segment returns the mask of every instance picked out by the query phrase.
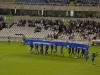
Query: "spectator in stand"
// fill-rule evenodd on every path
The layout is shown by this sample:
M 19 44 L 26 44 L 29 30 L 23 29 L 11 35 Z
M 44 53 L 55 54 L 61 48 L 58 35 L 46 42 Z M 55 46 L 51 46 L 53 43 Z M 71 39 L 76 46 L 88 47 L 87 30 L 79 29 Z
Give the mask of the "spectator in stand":
M 46 0 L 46 3 L 50 3 L 51 1 L 50 0 Z
M 57 19 L 53 22 L 54 21 L 50 20 L 46 19 L 46 20 L 42 18 L 43 19 L 39 19 L 35 21 L 36 20 L 28 20 L 27 22 L 30 24 L 32 24 L 32 26 L 35 26 L 35 23 L 41 24 L 44 28 L 46 30 L 50 29 L 55 32 L 53 33 L 55 34 L 47 35 L 47 38 L 50 38 L 52 35 L 52 38 L 57 39 L 58 35 L 56 32 L 59 32 L 57 31 L 62 32 L 63 32 L 64 36 L 68 36 L 70 40 L 71 38 L 71 40 L 76 36 L 73 36 L 74 33 L 77 33 L 74 35 L 78 34 L 76 35 L 81 35 L 78 37 L 82 38 L 79 40 L 86 40 L 87 39 L 88 41 L 88 35 L 91 35 L 89 36 L 94 35 L 95 36 L 94 39 L 96 36 L 96 39 L 100 37 L 100 22 L 97 22 L 93 20 L 83 20 L 83 21 L 79 19 L 78 18 L 75 22 L 75 20 L 71 20 L 69 23 L 69 25 L 65 26 L 64 26 L 62 21 Z M 26 24 L 26 20 L 19 19 L 19 23 L 18 24 L 19 26 L 25 24 Z M 40 26 L 38 26 L 36 27 L 34 32 L 41 32 L 42 27 Z
M 50 37 L 50 41 L 52 42 L 53 41 L 53 37 L 51 35 Z
M 0 21 L 3 21 L 4 20 L 2 16 L 0 17 Z

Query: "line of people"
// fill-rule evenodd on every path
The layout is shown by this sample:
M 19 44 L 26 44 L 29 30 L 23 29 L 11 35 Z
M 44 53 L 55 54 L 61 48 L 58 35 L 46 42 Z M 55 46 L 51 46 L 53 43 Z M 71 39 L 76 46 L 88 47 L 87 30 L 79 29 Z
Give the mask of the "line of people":
M 56 45 L 49 45 L 51 46 L 42 44 L 35 44 L 31 43 L 29 44 L 30 46 L 30 53 L 33 53 L 33 47 L 35 49 L 35 53 L 38 54 L 48 54 L 48 50 L 51 49 L 51 54 L 55 53 L 54 54 L 56 57 L 57 55 L 58 45 L 54 44 Z M 85 56 L 83 57 L 88 56 L 88 52 L 89 54 L 88 50 L 84 49 L 85 48 L 82 49 L 77 47 L 73 47 L 69 46 L 70 47 L 66 47 L 66 50 L 68 50 L 69 57 L 73 57 L 71 56 L 74 55 L 74 58 L 81 57 L 82 57 Z M 64 55 L 63 51 L 65 46 L 61 45 L 60 46 L 60 56 L 64 56 Z M 40 51 L 39 52 L 39 50 L 40 50 Z M 44 50 L 45 50 L 45 51 L 44 52 Z
M 74 58 L 80 57 L 84 57 L 86 61 L 87 61 L 90 56 L 89 55 L 89 51 L 88 50 L 83 48 L 81 49 L 82 48 L 68 46 L 68 47 L 61 45 L 59 45 L 60 47 L 60 56 L 63 57 L 64 57 L 64 52 L 63 54 L 64 47 L 66 47 L 66 50 L 68 50 L 69 57 L 73 57 L 71 56 L 74 55 Z M 43 54 L 47 55 L 48 53 L 49 48 L 51 47 L 51 54 L 55 53 L 54 54 L 54 56 L 57 56 L 58 45 L 48 45 L 46 44 L 47 45 L 41 44 L 37 44 L 29 43 L 30 49 L 30 53 L 33 53 L 33 50 L 34 46 L 36 51 L 34 52 L 37 54 Z M 92 56 L 92 64 L 95 65 L 95 62 L 94 61 L 96 56 L 100 55 L 100 54 L 97 53 L 99 52 L 94 52 L 96 53 L 92 53 L 91 58 Z M 44 52 L 44 48 L 45 46 L 45 50 Z M 40 47 L 41 48 L 39 48 L 39 47 Z M 39 50 L 40 49 L 40 52 Z
M 45 48 L 45 53 L 47 56 L 49 48 L 51 47 L 51 54 L 55 53 L 54 54 L 54 56 L 57 56 L 57 52 L 58 48 L 57 50 L 58 46 L 56 45 L 49 45 L 51 46 L 42 44 L 37 44 L 29 43 L 30 49 L 30 53 L 33 53 L 33 49 L 35 46 L 35 53 L 38 54 L 44 54 L 44 46 Z M 84 57 L 86 60 L 87 61 L 90 56 L 89 57 L 89 53 L 88 50 L 84 49 L 85 48 L 81 49 L 82 48 L 67 46 L 69 47 L 65 47 L 68 48 L 65 50 L 68 50 L 69 57 L 73 57 L 71 56 L 74 55 L 74 58 L 80 57 Z M 97 53 L 99 52 L 94 52 L 96 53 L 92 53 L 91 58 L 92 56 L 92 64 L 95 65 L 95 62 L 94 61 L 96 56 L 100 55 L 100 54 Z M 64 57 L 64 55 L 63 51 L 65 46 L 61 45 L 60 46 L 60 56 Z M 23 36 L 21 44 L 23 44 L 24 47 L 24 42 L 23 41 L 25 40 L 25 36 Z M 8 38 L 8 44 L 10 44 L 10 35 Z M 39 47 L 40 47 L 41 48 L 39 48 Z M 39 50 L 40 49 L 40 52 Z

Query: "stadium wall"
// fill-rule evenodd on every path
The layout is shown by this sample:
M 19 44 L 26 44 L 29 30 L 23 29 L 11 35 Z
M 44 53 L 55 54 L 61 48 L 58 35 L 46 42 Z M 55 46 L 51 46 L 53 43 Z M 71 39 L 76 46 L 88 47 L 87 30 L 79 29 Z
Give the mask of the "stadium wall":
M 14 8 L 19 9 L 24 9 L 35 10 L 39 9 L 37 10 L 59 10 L 72 11 L 100 11 L 100 6 L 51 6 L 47 5 L 49 6 L 41 5 L 24 5 L 10 4 L 0 4 L 0 8 L 9 9 L 16 9 Z
M 96 11 L 100 12 L 100 6 L 51 6 L 47 5 L 49 6 L 45 5 L 47 6 L 43 5 L 27 5 L 21 4 L 23 5 L 18 4 L 20 5 L 16 4 L 11 4 L 7 3 L 9 4 L 0 4 L 0 9 L 16 9 L 14 8 L 19 9 L 24 9 L 28 10 L 26 9 L 31 10 L 57 10 L 70 11 Z M 16 21 L 20 20 L 18 19 L 20 18 L 28 20 L 30 19 L 31 21 L 31 19 L 34 20 L 41 18 L 52 20 L 59 19 L 61 20 L 65 18 L 63 17 L 41 17 L 27 16 L 13 16 L 13 20 Z M 79 19 L 84 20 L 91 20 L 98 21 L 99 23 L 100 19 L 98 18 L 71 18 L 71 20 L 75 20 Z M 1 15 L 4 17 L 5 17 L 5 15 Z M 6 21 L 9 22 L 11 21 Z
M 8 23 L 15 21 L 17 21 L 21 18 L 22 19 L 29 20 L 33 20 L 42 19 L 42 18 L 54 21 L 56 19 L 63 20 L 65 18 L 63 17 L 39 17 L 27 16 L 12 16 L 13 20 L 8 20 L 10 21 L 6 20 L 4 21 Z M 100 19 L 96 18 L 71 18 L 71 20 L 78 20 L 76 19 L 85 20 L 93 20 L 99 22 L 100 20 Z M 4 15 L 0 15 L 4 17 L 6 16 Z

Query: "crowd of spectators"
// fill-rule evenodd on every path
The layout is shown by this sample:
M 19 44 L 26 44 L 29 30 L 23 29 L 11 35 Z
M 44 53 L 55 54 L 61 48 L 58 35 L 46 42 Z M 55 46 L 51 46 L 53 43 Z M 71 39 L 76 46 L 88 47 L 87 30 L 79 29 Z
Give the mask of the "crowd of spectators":
M 37 26 L 34 31 L 34 33 L 39 32 L 41 32 L 41 27 L 39 26 Z
M 62 2 L 64 0 L 56 0 L 50 1 L 52 0 L 46 0 L 47 3 L 53 2 L 57 3 L 55 2 Z
M 28 27 L 35 27 L 34 33 L 39 32 L 41 32 L 42 29 L 47 30 L 49 29 L 55 33 L 53 34 L 48 34 L 47 37 L 48 38 L 52 37 L 53 38 L 57 39 L 58 38 L 58 34 L 54 32 L 59 32 L 59 25 L 62 25 L 64 23 L 60 20 L 56 20 L 54 21 L 46 19 L 45 21 L 42 17 L 42 19 L 34 20 L 26 20 L 28 21 L 21 19 L 19 19 L 19 21 L 17 25 L 18 26 L 25 26 L 26 22 L 28 25 Z
M 88 38 L 86 37 L 92 34 L 96 36 L 90 39 L 95 39 L 93 38 L 97 39 L 95 38 L 100 38 L 100 22 L 92 21 L 93 20 L 88 20 L 82 21 L 78 19 L 77 21 L 72 21 L 71 19 L 70 24 L 67 28 L 66 26 L 66 31 L 64 33 L 66 32 L 67 35 L 68 33 L 72 35 L 73 35 L 74 38 L 74 36 L 73 32 L 77 32 L 80 33 L 80 37 L 81 35 L 84 39 Z
M 2 24 L 1 22 L 0 24 L 0 31 L 3 27 L 2 26 Z M 3 17 L 1 15 L 0 20 L 2 22 L 3 21 Z
M 99 5 L 100 7 L 100 1 L 96 0 L 85 1 L 81 0 L 77 1 L 79 0 L 76 0 L 74 3 L 75 6 L 83 6 L 81 5 L 86 6 L 98 6 Z
M 48 33 L 47 38 L 51 38 L 58 39 L 58 33 L 53 33 L 55 34 L 49 34 Z
M 20 18 L 18 23 L 17 26 L 25 26 L 26 22 L 27 21 Z
M 1 21 L 5 20 L 4 19 L 1 15 L 0 20 Z
M 26 21 L 26 20 L 19 19 L 19 21 L 17 25 L 18 26 L 25 26 L 26 23 L 28 23 L 28 26 L 31 27 L 37 27 L 36 24 L 41 24 L 42 27 L 43 25 L 45 30 L 47 30 L 50 26 L 50 29 L 54 31 L 58 31 L 59 29 L 59 25 L 62 25 L 64 23 L 60 20 L 55 20 L 54 22 L 51 20 L 45 19 L 47 20 L 42 19 L 34 20 L 30 20 Z
M 75 0 L 73 5 L 76 6 L 98 6 L 99 5 L 100 7 L 100 1 L 98 0 L 89 0 L 91 1 L 87 0 Z M 70 0 L 66 1 L 68 0 L 53 0 L 54 3 L 61 3 L 61 5 L 65 5 L 63 4 L 69 5 L 71 1 Z M 46 0 L 46 3 L 51 3 L 51 0 Z
M 83 6 L 81 5 L 87 6 L 91 6 L 89 5 L 95 6 L 99 5 L 100 7 L 100 0 L 28 0 L 30 1 L 26 0 L 16 0 L 15 3 L 16 4 L 45 4 L 49 5 L 47 4 L 54 5 L 62 5 L 60 6 L 65 5 L 70 5 L 72 1 L 74 1 L 74 5 L 79 6 Z M 8 2 L 9 2 L 9 1 L 8 0 Z
M 91 1 L 85 0 L 87 1 L 83 0 L 75 0 L 73 5 L 76 6 L 98 6 L 99 5 L 100 7 L 100 1 L 98 0 L 89 0 Z M 61 3 L 61 5 L 67 4 L 68 5 L 69 5 L 71 1 L 67 0 L 69 1 L 63 0 L 53 0 L 54 3 Z M 46 0 L 46 3 L 51 3 L 53 1 L 49 0 Z
M 23 22 L 26 23 L 27 22 L 29 27 L 35 27 L 35 29 L 34 33 L 39 32 L 41 32 L 42 28 L 44 28 L 44 30 L 48 30 L 49 29 L 53 31 L 54 31 L 54 34 L 48 34 L 47 37 L 48 38 L 52 37 L 53 38 L 57 39 L 58 37 L 58 33 L 55 33 L 55 32 L 59 32 L 60 33 L 61 31 L 63 36 L 64 35 L 69 36 L 69 39 L 73 39 L 74 38 L 74 34 L 75 32 L 81 34 L 79 35 L 85 39 L 87 39 L 88 36 L 92 34 L 95 36 L 91 39 L 95 39 L 100 38 L 100 22 L 97 22 L 93 20 L 87 20 L 81 21 L 83 20 L 78 19 L 75 21 L 71 20 L 68 25 L 64 25 L 62 21 L 60 20 L 56 20 L 54 21 L 46 19 L 47 20 L 41 19 L 37 19 L 39 20 L 27 20 L 29 21 L 24 20 L 22 21 L 22 20 L 18 22 Z M 37 24 L 40 24 L 42 26 L 37 26 Z
M 1 15 L 0 20 L 0 30 L 2 30 L 4 28 L 9 28 L 8 23 L 5 22 L 3 17 Z
M 47 5 L 48 4 L 55 5 L 61 5 L 62 6 L 67 4 L 68 6 L 70 2 L 68 1 L 70 0 L 46 0 Z

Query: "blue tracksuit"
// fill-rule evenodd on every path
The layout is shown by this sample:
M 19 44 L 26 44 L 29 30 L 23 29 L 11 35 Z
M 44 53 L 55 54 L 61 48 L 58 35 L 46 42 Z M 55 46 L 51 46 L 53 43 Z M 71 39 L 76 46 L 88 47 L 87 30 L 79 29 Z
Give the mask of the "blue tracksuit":
M 30 49 L 34 48 L 33 47 L 33 44 L 31 42 L 30 44 Z
M 40 53 L 43 54 L 43 44 L 40 44 Z
M 57 51 L 57 45 L 54 45 L 54 53 L 58 52 Z
M 68 52 L 70 55 L 71 50 L 71 46 L 69 46 L 68 48 Z
M 61 55 L 63 52 L 63 46 L 61 46 L 60 51 Z
M 87 62 L 89 52 L 87 51 L 89 50 L 85 50 L 85 58 Z

